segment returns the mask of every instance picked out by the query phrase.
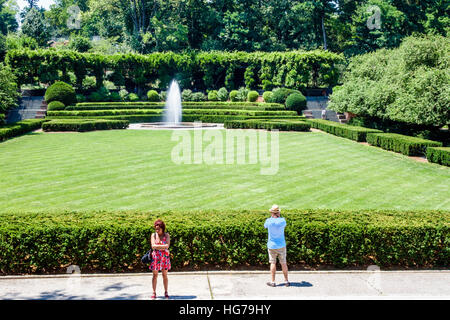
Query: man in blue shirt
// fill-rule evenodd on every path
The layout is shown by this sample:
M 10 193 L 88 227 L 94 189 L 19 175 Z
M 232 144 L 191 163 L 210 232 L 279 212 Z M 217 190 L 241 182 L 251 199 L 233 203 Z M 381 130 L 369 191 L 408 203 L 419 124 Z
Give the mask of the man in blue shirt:
M 290 284 L 288 280 L 288 269 L 286 261 L 286 244 L 284 234 L 284 230 L 286 226 L 286 220 L 280 217 L 280 210 L 277 205 L 273 205 L 270 210 L 271 218 L 266 219 L 264 226 L 268 231 L 268 240 L 267 244 L 269 256 L 270 268 L 272 281 L 266 284 L 274 288 L 276 286 L 275 279 L 276 270 L 276 266 L 277 256 L 280 262 L 285 280 L 285 285 L 289 286 Z

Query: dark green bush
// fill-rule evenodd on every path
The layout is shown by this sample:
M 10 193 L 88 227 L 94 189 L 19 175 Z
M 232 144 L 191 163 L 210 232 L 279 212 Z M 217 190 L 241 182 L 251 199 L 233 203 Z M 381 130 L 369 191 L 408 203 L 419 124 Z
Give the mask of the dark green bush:
M 65 108 L 65 104 L 59 101 L 53 101 L 49 103 L 48 106 L 47 110 L 50 111 L 64 110 Z
M 273 94 L 271 98 L 271 102 L 276 103 L 285 104 L 286 100 L 288 97 L 290 95 L 294 93 L 302 94 L 301 93 L 300 91 L 286 88 L 277 88 L 272 91 Z
M 83 94 L 76 94 L 76 99 L 78 103 L 81 103 L 86 102 L 87 99 L 86 98 Z
M 238 102 L 239 100 L 237 99 L 238 93 L 238 91 L 236 90 L 232 90 L 229 94 L 230 101 L 233 102 Z
M 426 156 L 429 162 L 431 162 L 447 166 L 450 166 L 450 147 L 427 147 L 426 154 Z
M 218 92 L 215 90 L 210 90 L 212 91 L 208 92 L 208 101 L 219 101 L 218 96 Z
M 384 149 L 404 154 L 410 156 L 421 156 L 426 155 L 427 147 L 441 147 L 442 143 L 424 139 L 397 134 L 391 133 L 368 133 L 367 136 L 367 142 L 372 145 L 380 147 Z
M 25 120 L 10 124 L 0 127 L 0 141 L 4 141 L 4 140 L 24 134 L 41 128 L 42 123 L 46 120 L 38 119 L 28 119 L 30 120 Z
M 250 91 L 247 96 L 247 101 L 252 102 L 256 102 L 259 96 L 259 93 L 256 91 Z
M 62 81 L 58 81 L 48 87 L 45 93 L 45 100 L 48 104 L 53 101 L 59 101 L 63 103 L 67 106 L 74 104 L 77 102 L 76 96 L 74 88 L 70 85 Z
M 67 265 L 78 265 L 83 272 L 125 272 L 145 270 L 139 259 L 150 247 L 149 238 L 153 230 L 152 222 L 158 218 L 164 220 L 171 237 L 171 262 L 174 270 L 217 267 L 223 269 L 232 269 L 242 266 L 267 266 L 267 231 L 263 226 L 268 214 L 262 211 L 175 211 L 77 212 L 64 211 L 32 213 L 22 212 L 0 212 L 0 274 L 37 273 L 65 273 Z M 449 259 L 450 232 L 450 213 L 445 211 L 378 211 L 286 210 L 281 214 L 287 219 L 286 236 L 288 263 L 314 267 L 327 265 L 337 267 L 364 267 L 375 264 L 383 268 L 392 267 L 447 267 Z
M 5 122 L 5 114 L 0 113 L 0 126 L 4 124 Z
M 295 111 L 299 114 L 301 114 L 303 110 L 307 109 L 307 102 L 306 97 L 302 95 L 304 94 L 298 93 L 291 93 L 286 100 L 286 109 Z
M 147 97 L 148 101 L 153 102 L 157 102 L 161 101 L 158 93 L 156 92 L 158 91 L 153 90 L 149 90 L 147 93 Z
M 217 93 L 218 100 L 224 102 L 228 100 L 229 96 L 228 92 L 226 88 L 223 87 L 219 89 Z
M 119 102 L 121 101 L 121 97 L 119 93 L 117 92 L 112 92 L 110 95 L 110 101 L 115 102 Z
M 270 103 L 272 102 L 272 98 L 273 94 L 271 91 L 265 91 L 263 94 L 263 98 L 264 102 Z
M 97 130 L 123 129 L 127 128 L 130 123 L 126 120 L 115 120 L 99 119 L 95 120 L 91 119 L 81 120 L 71 119 L 69 120 L 53 120 L 43 123 L 42 128 L 45 131 L 76 131 L 81 132 Z
M 284 120 L 274 119 L 270 120 L 266 119 L 261 119 L 257 120 L 251 119 L 249 120 L 239 120 L 225 121 L 224 127 L 228 129 L 261 129 L 272 130 L 276 129 L 282 131 L 309 131 L 311 125 L 303 121 L 291 120 Z
M 326 132 L 335 135 L 342 137 L 360 142 L 366 142 L 366 135 L 369 133 L 383 133 L 379 130 L 366 128 L 362 127 L 352 126 L 331 121 L 319 119 L 307 119 L 306 121 L 310 123 L 312 127 Z

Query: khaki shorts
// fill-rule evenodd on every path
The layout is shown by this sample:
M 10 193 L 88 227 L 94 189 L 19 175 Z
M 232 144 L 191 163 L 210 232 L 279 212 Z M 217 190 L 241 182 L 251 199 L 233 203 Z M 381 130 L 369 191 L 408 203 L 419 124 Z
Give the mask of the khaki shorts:
M 282 247 L 284 248 L 274 249 L 268 249 L 269 257 L 269 263 L 276 263 L 278 257 L 280 263 L 286 263 L 286 247 Z

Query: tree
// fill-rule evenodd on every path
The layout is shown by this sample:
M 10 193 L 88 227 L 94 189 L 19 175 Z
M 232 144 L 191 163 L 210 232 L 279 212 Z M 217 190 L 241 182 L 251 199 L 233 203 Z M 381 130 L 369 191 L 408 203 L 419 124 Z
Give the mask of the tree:
M 15 17 L 19 10 L 16 0 L 0 0 L 0 34 L 6 35 L 10 32 L 15 32 L 19 26 Z
M 50 27 L 42 12 L 41 12 L 35 8 L 31 8 L 28 12 L 23 22 L 21 30 L 22 34 L 30 37 L 36 39 L 37 43 L 41 46 L 46 46 L 51 37 Z

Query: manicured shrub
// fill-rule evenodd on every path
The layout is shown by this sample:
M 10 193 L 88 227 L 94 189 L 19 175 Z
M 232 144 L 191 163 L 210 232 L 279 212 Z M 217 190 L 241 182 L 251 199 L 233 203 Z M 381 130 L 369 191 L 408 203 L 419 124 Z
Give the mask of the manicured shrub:
M 77 102 L 74 88 L 70 85 L 62 81 L 58 81 L 48 87 L 45 93 L 45 100 L 48 104 L 53 101 L 59 101 L 63 103 L 67 106 L 74 104 Z
M 286 109 L 295 111 L 299 114 L 301 114 L 303 110 L 307 109 L 307 101 L 304 95 L 300 93 L 291 93 L 286 100 Z
M 166 101 L 167 97 L 167 91 L 161 91 L 160 94 L 160 101 Z
M 62 102 L 58 101 L 53 101 L 49 103 L 48 106 L 47 110 L 50 111 L 64 110 L 65 109 L 65 105 Z
M 18 98 L 20 97 L 20 93 L 18 91 L 18 86 L 16 82 L 16 78 L 13 72 L 9 66 L 6 66 L 2 63 L 0 63 L 0 114 L 4 114 L 8 109 L 12 109 L 18 105 Z
M 252 102 L 256 102 L 259 96 L 259 93 L 256 91 L 250 91 L 247 96 L 247 101 Z
M 78 103 L 81 103 L 86 102 L 87 99 L 86 98 L 83 94 L 76 94 L 76 99 Z
M 268 213 L 261 211 L 232 210 L 212 211 L 148 211 L 98 212 L 63 211 L 35 213 L 29 212 L 0 212 L 0 274 L 41 273 L 63 273 L 68 265 L 79 265 L 83 273 L 94 272 L 128 272 L 132 270 L 148 270 L 148 266 L 142 266 L 140 259 L 150 248 L 149 237 L 154 231 L 150 221 L 160 218 L 164 220 L 172 240 L 170 251 L 173 270 L 210 268 L 214 266 L 223 269 L 237 269 L 242 266 L 262 266 L 267 264 L 267 230 L 262 227 Z M 382 268 L 397 267 L 448 267 L 448 240 L 450 236 L 449 213 L 444 211 L 390 211 L 372 210 L 350 211 L 320 210 L 285 210 L 281 215 L 287 219 L 286 234 L 288 264 L 300 264 L 311 267 L 325 266 L 344 267 L 363 267 L 374 264 Z M 236 242 L 237 233 L 241 240 Z
M 215 90 L 211 90 L 208 94 L 208 101 L 216 101 L 220 100 L 218 98 L 218 92 Z
M 192 94 L 193 96 L 192 90 L 188 89 L 186 89 L 181 92 L 182 101 L 193 101 Z
M 105 101 L 103 96 L 99 92 L 95 91 L 96 92 L 92 92 L 88 97 L 88 100 L 92 102 L 100 102 Z
M 249 90 L 244 87 L 240 87 L 236 96 L 237 101 L 243 101 L 241 102 L 247 101 L 247 97 L 248 97 Z
M 206 95 L 204 93 L 200 92 L 196 92 L 194 93 L 193 93 L 191 97 L 192 97 L 192 101 L 197 102 L 206 101 L 207 99 Z
M 450 166 L 450 147 L 427 147 L 426 154 L 426 156 L 429 162 L 431 162 L 447 166 Z
M 300 91 L 286 88 L 277 88 L 272 91 L 273 93 L 271 100 L 271 102 L 283 104 L 285 104 L 287 98 L 290 94 L 294 93 L 301 94 L 301 92 Z
M 237 97 L 238 95 L 238 91 L 236 90 L 232 90 L 229 94 L 230 101 L 235 102 L 239 101 Z
M 134 93 L 130 93 L 127 97 L 127 101 L 128 100 L 131 102 L 139 101 L 139 97 L 138 95 Z
M 319 119 L 307 119 L 306 121 L 310 123 L 312 127 L 326 132 L 335 135 L 342 137 L 360 142 L 366 142 L 366 135 L 370 133 L 382 133 L 382 131 L 375 129 L 366 128 L 362 127 L 352 126 L 331 121 Z
M 223 101 L 224 102 L 228 100 L 229 96 L 228 92 L 226 88 L 223 87 L 218 90 L 217 95 L 219 101 Z
M 265 119 L 259 119 L 257 120 L 252 119 L 248 120 L 238 120 L 226 121 L 223 126 L 228 129 L 234 129 L 238 128 L 243 129 L 261 129 L 272 130 L 276 129 L 282 131 L 309 131 L 312 126 L 308 123 L 303 121 L 291 120 L 283 120 L 275 119 L 271 120 Z
M 157 91 L 153 90 L 149 90 L 147 93 L 147 97 L 148 101 L 153 102 L 159 102 L 160 100 L 159 93 L 158 95 Z
M 424 139 L 397 134 L 391 133 L 371 133 L 367 135 L 367 142 L 372 145 L 380 147 L 384 149 L 404 154 L 410 156 L 421 156 L 426 155 L 427 147 L 441 147 L 443 143 Z
M 81 132 L 97 130 L 123 129 L 127 128 L 130 123 L 126 120 L 112 120 L 100 119 L 96 120 L 90 119 L 83 120 L 83 119 L 78 120 L 76 119 L 72 119 L 68 120 L 53 120 L 43 123 L 42 128 L 45 131 L 76 131 Z
M 5 119 L 5 114 L 1 114 L 0 112 L 0 126 L 4 124 L 6 122 Z
M 25 120 L 10 124 L 0 127 L 0 141 L 4 141 L 4 140 L 24 134 L 41 128 L 42 123 L 46 120 L 40 119 L 28 119 L 30 120 Z
M 126 101 L 127 99 L 128 94 L 129 94 L 127 90 L 125 89 L 121 89 L 119 92 L 120 98 L 121 96 L 121 101 Z
M 263 98 L 264 102 L 270 103 L 272 102 L 272 98 L 273 94 L 271 91 L 265 91 L 263 94 Z
M 110 95 L 110 101 L 114 102 L 118 102 L 121 101 L 121 97 L 119 93 L 117 92 L 112 92 Z

